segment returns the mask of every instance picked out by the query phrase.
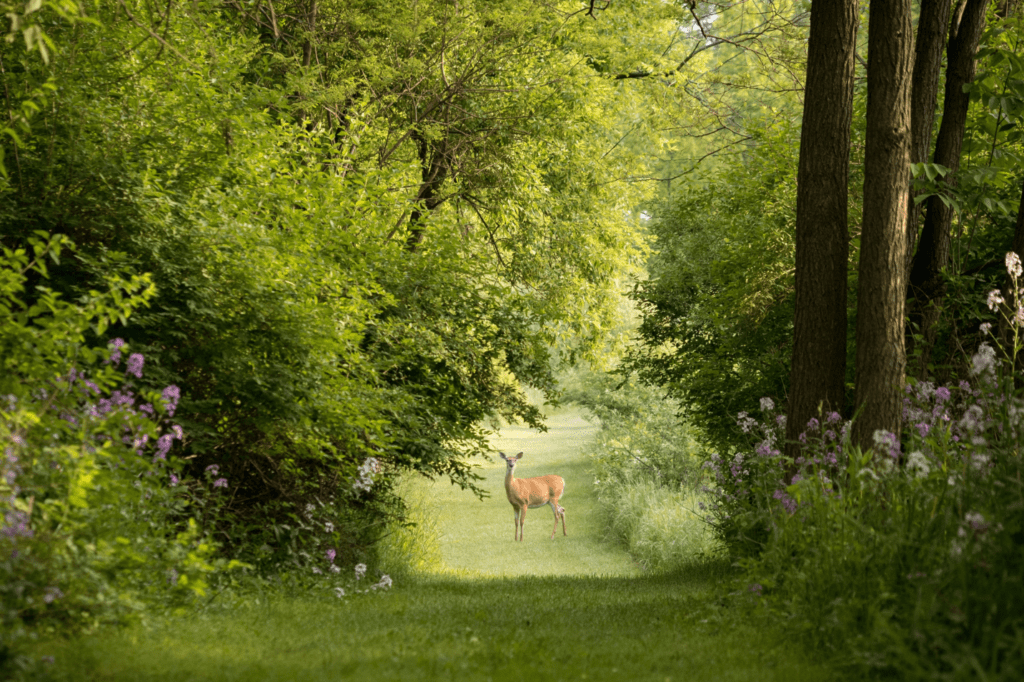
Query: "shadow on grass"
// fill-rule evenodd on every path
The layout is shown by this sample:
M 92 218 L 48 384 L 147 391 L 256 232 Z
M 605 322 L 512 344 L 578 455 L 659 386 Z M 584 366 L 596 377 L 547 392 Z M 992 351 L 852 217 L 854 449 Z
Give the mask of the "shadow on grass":
M 594 679 L 609 680 L 820 680 L 831 676 L 757 621 L 756 606 L 730 605 L 715 598 L 716 585 L 729 566 L 721 560 L 696 563 L 672 574 L 631 577 L 566 576 L 492 577 L 432 576 L 397 585 L 390 591 L 356 595 L 339 600 L 324 593 L 285 597 L 186 619 L 167 619 L 152 626 L 105 632 L 67 642 L 39 643 L 37 654 L 57 657 L 42 678 L 53 680 L 518 680 Z

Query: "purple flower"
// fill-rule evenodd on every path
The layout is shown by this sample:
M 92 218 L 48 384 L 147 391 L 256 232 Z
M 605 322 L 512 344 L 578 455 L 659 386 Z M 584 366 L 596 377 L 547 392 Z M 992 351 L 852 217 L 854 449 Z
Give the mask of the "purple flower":
M 183 440 L 183 431 L 180 425 L 174 424 L 171 428 L 174 438 L 178 440 Z
M 945 387 L 937 387 L 934 394 L 937 401 L 942 402 L 948 400 L 951 396 L 949 389 Z
M 156 414 L 151 404 L 146 403 L 139 407 L 139 411 L 151 418 Z
M 137 378 L 141 378 L 144 362 L 144 355 L 137 353 L 133 353 L 128 357 L 126 373 L 133 375 Z
M 173 436 L 170 434 L 164 434 L 158 439 L 156 447 L 157 452 L 154 459 L 164 460 L 172 446 L 173 440 Z
M 169 417 L 173 416 L 180 398 L 180 388 L 173 384 L 164 388 L 162 392 L 162 400 Z
M 327 560 L 331 563 L 333 563 L 336 557 L 336 550 L 332 549 L 328 549 L 325 553 Z
M 111 353 L 108 361 L 113 364 L 118 364 L 121 358 L 121 352 L 120 350 L 125 344 L 124 340 L 120 338 L 115 338 L 107 343 L 115 348 Z
M 918 430 L 921 437 L 923 438 L 927 436 L 930 430 L 930 425 L 924 422 L 922 422 L 915 425 Z
M 179 481 L 178 477 L 173 473 L 171 473 L 170 476 L 170 487 L 174 487 L 178 485 Z
M 779 500 L 788 513 L 793 514 L 796 510 L 796 503 L 790 496 L 780 489 L 778 489 L 773 494 L 773 498 Z
M 206 467 L 205 472 L 209 473 L 214 476 L 218 475 L 219 471 L 219 465 L 215 464 L 212 464 Z
M 756 594 L 759 596 L 763 593 L 763 586 L 756 583 L 749 586 L 748 591 Z
M 807 424 L 807 428 L 810 430 L 817 430 L 820 425 L 817 419 L 812 417 Z
M 828 423 L 833 423 L 837 422 L 841 420 L 841 415 L 837 412 L 834 411 L 829 413 L 826 419 Z
M 222 487 L 227 487 L 228 483 L 226 478 L 218 478 L 213 483 L 213 487 L 217 488 Z

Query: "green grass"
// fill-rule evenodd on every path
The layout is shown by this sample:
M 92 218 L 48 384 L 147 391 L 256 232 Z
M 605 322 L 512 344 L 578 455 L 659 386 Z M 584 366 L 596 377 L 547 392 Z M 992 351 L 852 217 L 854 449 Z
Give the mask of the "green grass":
M 584 450 L 598 428 L 574 411 L 548 417 L 548 432 L 541 433 L 519 426 L 505 427 L 491 445 L 507 454 L 526 453 L 515 471 L 518 478 L 526 478 L 549 474 L 559 474 L 567 481 L 561 504 L 566 510 L 566 537 L 559 526 L 555 539 L 550 539 L 554 516 L 549 507 L 528 510 L 524 527 L 524 541 L 514 542 L 514 515 L 504 489 L 505 463 L 499 459 L 484 465 L 479 471 L 485 478 L 480 484 L 492 494 L 482 501 L 471 494 L 445 482 L 424 485 L 428 512 L 435 517 L 441 532 L 440 543 L 441 558 L 444 568 L 479 576 L 605 575 L 630 576 L 639 574 L 640 569 L 621 548 L 609 542 L 595 490 L 593 474 L 589 472 Z
M 620 546 L 606 540 L 594 486 L 582 451 L 595 428 L 571 413 L 554 416 L 549 434 L 539 435 L 520 428 L 506 428 L 496 447 L 526 454 L 520 467 L 523 477 L 555 472 L 566 478 L 567 537 L 549 538 L 553 517 L 545 508 L 529 512 L 524 543 L 514 543 L 511 505 L 505 500 L 499 461 L 482 469 L 493 496 L 483 501 L 447 484 L 416 483 L 419 513 L 436 523 L 440 558 L 432 570 L 398 580 L 390 591 L 335 598 L 325 591 L 291 597 L 277 596 L 228 610 L 160 621 L 147 627 L 103 631 L 69 641 L 39 642 L 34 654 L 55 656 L 56 664 L 40 666 L 40 677 L 53 680 L 460 680 L 824 680 L 836 675 L 812 662 L 780 634 L 760 626 L 754 609 L 726 607 L 716 596 L 725 564 L 692 562 L 685 571 L 658 575 L 644 574 Z
M 140 628 L 81 639 L 49 649 L 58 659 L 53 680 L 497 680 L 828 680 L 827 672 L 799 659 L 779 638 L 708 606 L 712 575 L 691 574 L 647 577 L 613 577 L 434 578 L 394 587 L 391 592 L 343 600 L 320 598 L 284 600 L 208 617 L 168 620 L 149 630 Z

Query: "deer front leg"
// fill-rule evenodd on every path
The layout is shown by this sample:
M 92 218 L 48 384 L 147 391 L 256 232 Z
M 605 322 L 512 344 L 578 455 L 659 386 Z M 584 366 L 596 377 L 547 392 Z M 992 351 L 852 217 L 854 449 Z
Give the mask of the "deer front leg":
M 524 530 L 526 511 L 528 507 L 527 505 L 524 505 L 519 509 L 518 518 L 519 535 L 518 540 L 523 542 L 524 536 Z
M 519 537 L 520 511 L 518 507 L 513 505 L 514 517 L 514 540 L 518 541 Z

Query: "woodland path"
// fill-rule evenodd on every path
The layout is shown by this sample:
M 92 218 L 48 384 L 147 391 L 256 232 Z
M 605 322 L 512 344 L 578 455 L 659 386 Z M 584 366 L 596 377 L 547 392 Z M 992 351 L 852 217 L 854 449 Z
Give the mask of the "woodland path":
M 704 565 L 676 575 L 644 575 L 621 548 L 605 539 L 584 448 L 596 429 L 573 413 L 552 417 L 545 435 L 516 427 L 505 429 L 494 445 L 510 454 L 524 450 L 522 476 L 558 473 L 566 479 L 567 536 L 549 540 L 553 517 L 547 507 L 529 511 L 524 542 L 514 543 L 511 505 L 505 500 L 501 460 L 483 466 L 484 484 L 494 495 L 483 501 L 446 483 L 423 484 L 441 530 L 442 571 L 399 581 L 387 592 L 338 599 L 320 594 L 243 607 L 230 612 L 171 620 L 49 646 L 42 653 L 56 656 L 52 680 L 284 680 L 300 682 L 327 680 L 447 680 L 458 681 L 653 680 L 817 681 L 835 679 L 835 674 L 813 663 L 777 634 L 716 603 L 716 567 Z
M 573 575 L 635 576 L 642 572 L 618 544 L 606 541 L 596 494 L 593 474 L 589 472 L 585 449 L 599 428 L 573 410 L 547 418 L 547 432 L 539 432 L 523 426 L 507 426 L 491 440 L 492 447 L 509 455 L 525 452 L 516 469 L 517 479 L 556 473 L 567 481 L 561 504 L 566 510 L 566 537 L 560 527 L 553 542 L 550 537 L 554 519 L 549 506 L 527 511 L 523 542 L 515 543 L 513 513 L 504 488 L 505 465 L 500 459 L 484 464 L 478 473 L 485 477 L 479 484 L 491 494 L 482 501 L 449 483 L 440 481 L 425 487 L 427 507 L 435 514 L 441 535 L 441 557 L 445 569 L 470 575 L 507 577 Z

